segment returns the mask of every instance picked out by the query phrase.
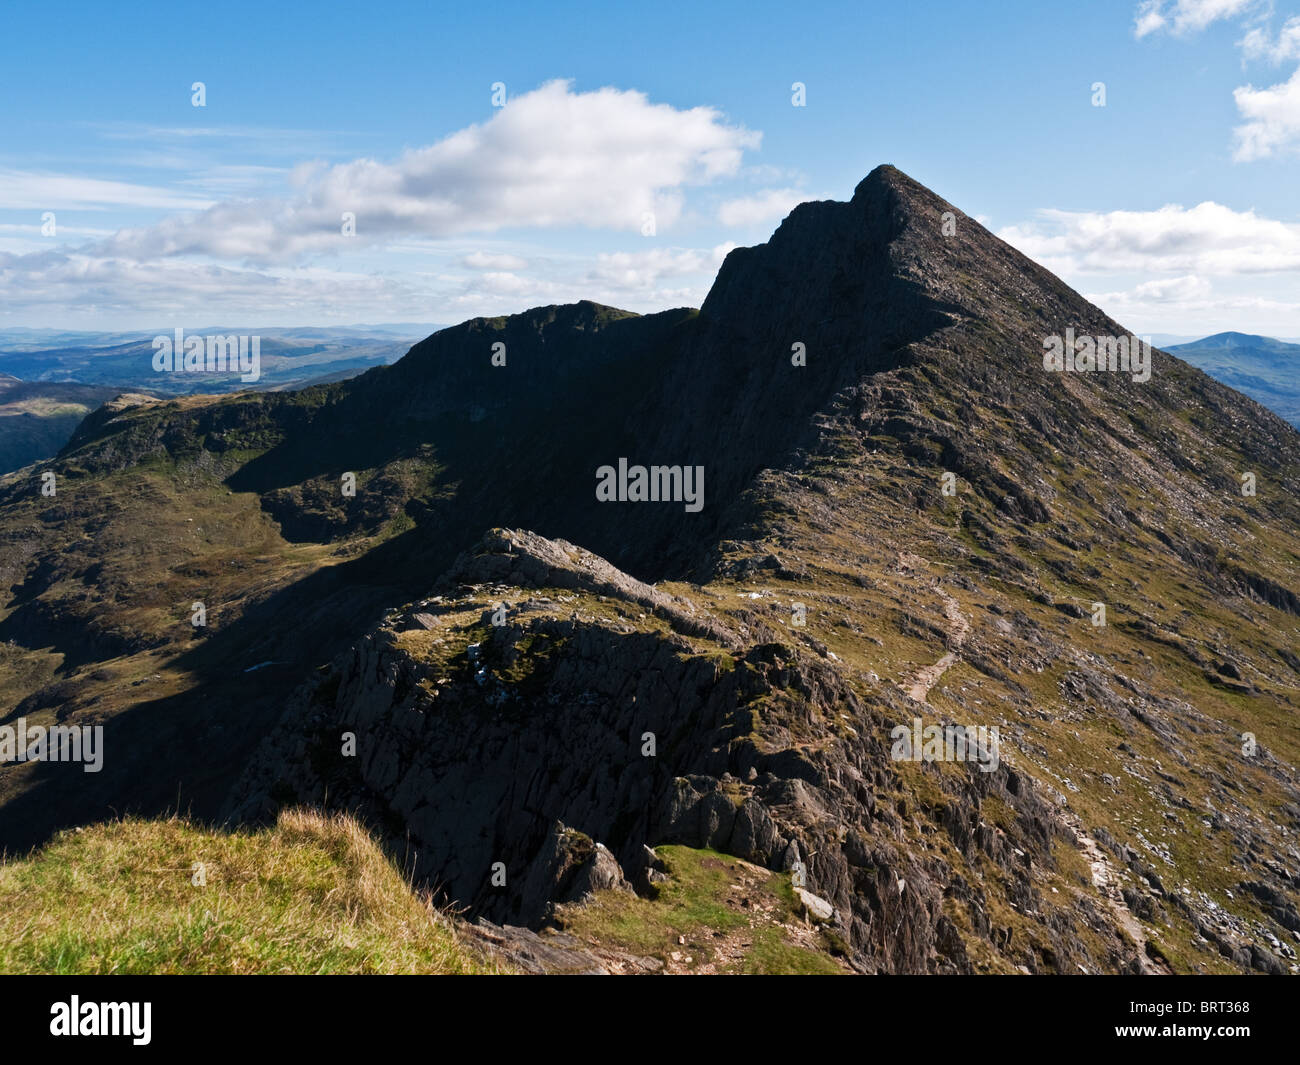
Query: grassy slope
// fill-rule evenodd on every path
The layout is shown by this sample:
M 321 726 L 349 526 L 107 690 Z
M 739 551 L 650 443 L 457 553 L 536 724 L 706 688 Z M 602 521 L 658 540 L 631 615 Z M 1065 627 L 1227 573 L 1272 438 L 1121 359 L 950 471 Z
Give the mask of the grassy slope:
M 241 429 L 224 431 L 220 446 L 181 428 L 167 434 L 168 446 L 184 457 L 175 460 L 154 437 L 178 410 L 202 410 L 218 404 L 210 397 L 189 397 L 164 404 L 142 404 L 119 415 L 105 450 L 109 468 L 92 476 L 75 463 L 59 467 L 57 496 L 44 497 L 37 468 L 0 477 L 0 493 L 14 489 L 0 515 L 0 587 L 14 583 L 15 597 L 0 605 L 0 719 L 10 715 L 33 692 L 44 691 L 39 704 L 23 708 L 30 723 L 48 725 L 54 716 L 86 724 L 105 723 L 127 708 L 192 692 L 207 674 L 235 675 L 275 654 L 232 645 L 222 637 L 252 605 L 269 601 L 294 582 L 353 558 L 396 531 L 391 522 L 372 535 L 360 532 L 345 542 L 290 543 L 254 493 L 230 490 L 225 478 L 273 442 L 259 416 L 265 397 L 228 399 L 225 406 L 249 412 Z M 0 773 L 0 805 L 27 791 L 39 766 L 10 766 Z M 196 630 L 191 623 L 192 603 L 206 604 L 207 626 Z M 170 714 L 160 728 L 192 729 L 196 723 Z M 35 618 L 21 611 L 36 599 L 40 610 Z M 363 487 L 372 471 L 357 470 Z M 222 728 L 238 729 L 238 723 L 222 720 Z
M 820 932 L 797 917 L 795 896 L 788 877 L 716 851 L 663 845 L 656 850 L 668 869 L 668 880 L 660 886 L 657 898 L 649 899 L 618 891 L 601 891 L 590 902 L 562 907 L 558 919 L 562 929 L 595 946 L 620 949 L 662 960 L 668 973 L 831 974 L 850 972 L 848 966 L 831 955 L 840 947 L 829 932 Z
M 419 897 L 355 820 L 296 811 L 283 814 L 275 827 L 259 833 L 225 833 L 204 829 L 178 818 L 157 821 L 127 820 L 65 832 L 32 856 L 0 865 L 0 973 L 332 974 L 359 973 L 489 974 L 502 971 L 462 946 L 449 921 Z M 206 885 L 193 885 L 195 863 L 203 863 Z

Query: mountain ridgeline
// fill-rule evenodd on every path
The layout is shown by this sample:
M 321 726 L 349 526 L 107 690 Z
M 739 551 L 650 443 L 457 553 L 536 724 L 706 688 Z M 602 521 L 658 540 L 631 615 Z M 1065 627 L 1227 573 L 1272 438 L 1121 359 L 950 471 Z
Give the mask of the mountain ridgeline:
M 845 202 L 802 203 L 764 245 L 732 251 L 702 307 L 641 316 L 585 302 L 444 328 L 391 366 L 299 392 L 120 400 L 88 417 L 58 458 L 0 481 L 0 689 L 11 695 L 3 719 L 104 725 L 104 770 L 88 775 L 53 762 L 0 767 L 0 843 L 19 848 L 114 810 L 156 815 L 176 806 L 213 821 L 264 822 L 292 804 L 344 809 L 365 819 L 423 881 L 490 922 L 578 927 L 574 902 L 621 890 L 655 895 L 660 844 L 713 849 L 790 876 L 835 963 L 864 972 L 1294 972 L 1300 888 L 1297 702 L 1300 697 L 1300 436 L 1284 420 L 1165 352 L 1151 352 L 1150 372 L 1048 372 L 1044 344 L 1053 337 L 1125 338 L 1123 326 L 896 168 L 879 166 Z M 600 498 L 600 470 L 624 465 L 702 469 L 703 503 Z M 982 761 L 900 754 L 898 732 L 933 724 L 998 730 L 997 756 Z

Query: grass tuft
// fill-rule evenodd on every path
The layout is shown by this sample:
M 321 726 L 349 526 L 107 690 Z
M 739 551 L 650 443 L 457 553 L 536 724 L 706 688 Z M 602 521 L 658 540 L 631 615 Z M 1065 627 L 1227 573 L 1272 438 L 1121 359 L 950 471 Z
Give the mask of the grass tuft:
M 179 817 L 160 820 L 127 819 L 63 832 L 33 855 L 0 863 L 0 972 L 63 974 L 352 974 L 375 973 L 487 974 L 503 971 L 459 942 L 451 921 L 414 890 L 356 819 L 301 810 L 282 812 L 275 827 L 259 832 L 225 832 L 201 827 Z

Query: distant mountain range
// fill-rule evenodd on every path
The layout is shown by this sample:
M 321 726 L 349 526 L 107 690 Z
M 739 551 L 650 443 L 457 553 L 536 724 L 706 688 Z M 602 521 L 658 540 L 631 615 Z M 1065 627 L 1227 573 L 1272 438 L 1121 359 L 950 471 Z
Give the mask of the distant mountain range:
M 1295 426 L 1300 427 L 1300 344 L 1266 337 L 1235 332 L 1223 332 L 1189 343 L 1170 346 L 1165 349 L 1250 397 L 1281 416 Z
M 0 329 L 0 474 L 52 456 L 65 444 L 82 418 L 100 404 L 124 392 L 154 395 L 233 392 L 242 390 L 277 391 L 341 381 L 375 366 L 393 364 L 417 341 L 441 328 L 435 324 L 397 323 L 371 326 L 264 328 L 228 325 L 186 329 L 186 336 L 237 335 L 260 337 L 260 374 L 255 384 L 243 381 L 238 373 L 160 373 L 153 368 L 154 336 L 174 336 L 171 328 L 125 332 L 82 332 L 24 328 Z
M 71 382 L 169 394 L 222 393 L 252 387 L 263 391 L 280 387 L 301 387 L 325 378 L 336 380 L 346 371 L 358 373 L 373 366 L 394 363 L 417 341 L 440 327 L 435 324 L 328 327 L 262 328 L 228 325 L 185 328 L 185 336 L 238 335 L 260 337 L 260 379 L 254 384 L 242 382 L 238 373 L 162 373 L 153 369 L 154 337 L 174 335 L 174 327 L 119 333 L 85 333 L 24 329 L 0 330 L 0 372 L 28 381 Z

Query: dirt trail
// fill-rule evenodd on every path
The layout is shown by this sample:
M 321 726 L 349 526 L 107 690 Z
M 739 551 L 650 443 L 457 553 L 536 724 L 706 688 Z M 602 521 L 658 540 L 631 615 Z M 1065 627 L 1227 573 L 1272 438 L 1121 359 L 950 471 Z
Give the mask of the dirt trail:
M 1089 864 L 1093 886 L 1112 911 L 1118 924 L 1136 944 L 1138 964 L 1144 974 L 1168 975 L 1172 972 L 1166 963 L 1147 954 L 1147 939 L 1141 924 L 1125 902 L 1120 886 L 1120 876 L 1099 845 L 1084 829 L 1076 815 L 1062 810 L 1060 816 L 1075 838 L 1075 842 Z M 909 697 L 925 704 L 929 693 L 942 676 L 957 660 L 971 627 L 969 619 L 961 610 L 959 602 L 935 584 L 931 587 L 944 601 L 944 614 L 950 625 L 947 641 L 948 650 L 936 663 L 917 669 L 910 683 L 898 685 Z M 899 572 L 915 571 L 926 563 L 919 557 L 899 552 Z
M 1120 877 L 1098 843 L 1085 831 L 1076 815 L 1061 810 L 1061 819 L 1074 835 L 1077 845 L 1089 863 L 1093 885 L 1112 910 L 1119 925 L 1136 944 L 1138 963 L 1145 975 L 1168 975 L 1172 972 L 1164 962 L 1149 957 L 1146 950 L 1147 940 L 1143 928 L 1124 900 L 1120 887 Z
M 950 624 L 947 645 L 950 649 L 935 664 L 918 669 L 910 684 L 901 687 L 907 695 L 918 702 L 925 703 L 929 693 L 949 667 L 956 662 L 970 628 L 969 619 L 961 611 L 959 602 L 947 593 L 936 587 L 935 591 L 944 600 L 944 614 Z

